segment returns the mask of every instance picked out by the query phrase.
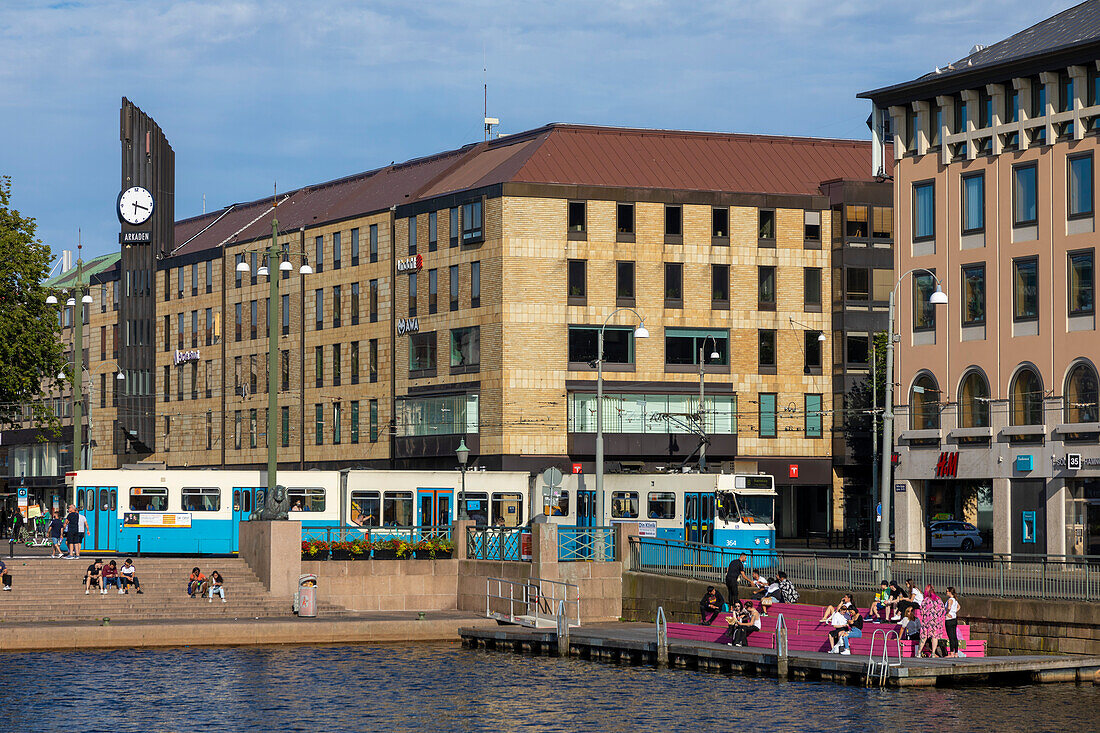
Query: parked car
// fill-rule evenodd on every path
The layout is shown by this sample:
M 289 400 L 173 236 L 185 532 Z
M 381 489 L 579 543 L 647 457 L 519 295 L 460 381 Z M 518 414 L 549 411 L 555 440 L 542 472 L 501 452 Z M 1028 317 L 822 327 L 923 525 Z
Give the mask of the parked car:
M 958 521 L 941 521 L 930 524 L 931 541 L 930 546 L 931 550 L 952 549 L 958 549 L 966 552 L 982 545 L 983 541 L 976 527 L 970 523 Z

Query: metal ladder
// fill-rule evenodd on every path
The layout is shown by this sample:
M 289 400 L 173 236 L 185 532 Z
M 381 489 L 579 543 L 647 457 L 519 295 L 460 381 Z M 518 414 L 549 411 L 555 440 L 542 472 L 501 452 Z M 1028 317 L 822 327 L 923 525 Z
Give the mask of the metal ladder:
M 667 620 L 662 606 L 659 606 L 657 611 L 656 620 L 656 662 L 658 666 L 668 666 L 668 651 Z
M 900 637 L 896 631 L 876 629 L 872 635 L 870 649 L 868 655 L 868 664 L 865 677 L 865 685 L 870 686 L 877 675 L 877 685 L 884 688 L 889 667 L 900 666 L 902 657 L 900 643 Z M 889 640 L 892 636 L 895 640 L 897 652 L 897 663 L 890 663 Z M 876 661 L 874 657 L 875 643 L 881 633 L 883 639 L 882 656 Z
M 789 677 L 788 638 L 789 631 L 785 622 L 784 616 L 781 612 L 776 619 L 775 646 L 775 650 L 777 654 L 777 675 L 780 679 Z

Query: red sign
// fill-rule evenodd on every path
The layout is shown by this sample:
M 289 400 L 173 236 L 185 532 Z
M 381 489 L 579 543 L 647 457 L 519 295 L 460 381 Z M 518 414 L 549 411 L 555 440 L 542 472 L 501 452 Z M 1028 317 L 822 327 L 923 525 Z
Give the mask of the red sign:
M 789 464 L 789 478 L 798 478 L 799 474 L 799 469 L 798 464 Z
M 572 474 L 582 474 L 582 463 L 572 463 Z
M 935 470 L 935 476 L 938 478 L 953 478 L 957 476 L 959 452 L 941 452 Z

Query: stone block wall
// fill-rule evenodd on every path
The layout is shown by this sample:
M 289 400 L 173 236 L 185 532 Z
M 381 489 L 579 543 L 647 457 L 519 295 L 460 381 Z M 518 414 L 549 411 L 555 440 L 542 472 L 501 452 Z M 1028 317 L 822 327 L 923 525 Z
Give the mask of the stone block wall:
M 458 560 L 410 560 L 307 561 L 302 563 L 302 573 L 315 573 L 318 577 L 318 601 L 334 603 L 353 611 L 427 611 L 454 610 L 458 608 Z

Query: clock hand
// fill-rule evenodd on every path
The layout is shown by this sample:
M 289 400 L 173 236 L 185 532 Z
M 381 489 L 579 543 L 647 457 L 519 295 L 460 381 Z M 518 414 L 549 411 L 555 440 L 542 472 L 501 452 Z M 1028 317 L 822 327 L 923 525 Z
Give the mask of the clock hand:
M 141 210 L 149 211 L 148 207 L 141 206 L 135 202 L 133 205 L 135 206 L 135 209 L 143 209 Z

